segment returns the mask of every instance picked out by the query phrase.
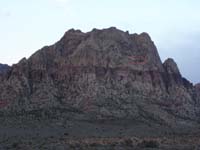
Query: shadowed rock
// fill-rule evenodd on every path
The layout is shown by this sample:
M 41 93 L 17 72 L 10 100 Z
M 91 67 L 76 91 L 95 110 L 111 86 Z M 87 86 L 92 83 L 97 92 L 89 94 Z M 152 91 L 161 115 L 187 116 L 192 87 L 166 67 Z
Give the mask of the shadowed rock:
M 11 66 L 9 66 L 6 64 L 0 64 L 0 73 L 4 73 L 7 72 L 10 67 Z

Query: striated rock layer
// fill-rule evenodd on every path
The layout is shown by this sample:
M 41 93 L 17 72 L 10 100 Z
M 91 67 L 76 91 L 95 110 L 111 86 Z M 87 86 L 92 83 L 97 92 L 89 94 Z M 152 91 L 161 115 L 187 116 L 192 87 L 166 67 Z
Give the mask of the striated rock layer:
M 67 113 L 71 111 L 76 112 L 80 114 L 78 119 L 121 119 L 137 119 L 145 121 L 151 121 L 172 126 L 179 124 L 188 124 L 199 121 L 200 99 L 199 86 L 195 86 L 183 77 L 173 59 L 168 59 L 162 64 L 156 47 L 150 37 L 147 33 L 137 34 L 130 34 L 117 29 L 113 27 L 101 30 L 95 29 L 87 33 L 72 29 L 66 32 L 64 36 L 58 42 L 53 45 L 44 47 L 32 55 L 29 59 L 23 58 L 19 63 L 14 65 L 4 74 L 0 76 L 0 108 L 2 113 L 20 112 L 25 113 L 40 110 L 46 110 L 46 114 L 50 114 L 54 109 Z

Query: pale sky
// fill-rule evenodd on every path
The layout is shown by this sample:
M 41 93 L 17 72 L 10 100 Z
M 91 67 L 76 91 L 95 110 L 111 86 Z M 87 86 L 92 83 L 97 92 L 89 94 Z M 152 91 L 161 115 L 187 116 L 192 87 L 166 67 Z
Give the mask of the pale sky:
M 27 58 L 37 50 L 46 45 L 50 45 L 56 42 L 63 36 L 64 32 L 71 28 L 80 29 L 85 32 L 92 30 L 94 28 L 107 28 L 113 26 L 125 31 L 127 30 L 131 33 L 135 33 L 148 32 L 155 43 L 157 47 L 162 60 L 163 62 L 166 58 L 170 57 L 174 58 L 178 65 L 183 76 L 187 78 L 194 83 L 200 82 L 200 43 L 200 0 L 0 0 L 0 63 L 6 63 L 10 65 L 18 62 L 21 58 L 26 57 Z

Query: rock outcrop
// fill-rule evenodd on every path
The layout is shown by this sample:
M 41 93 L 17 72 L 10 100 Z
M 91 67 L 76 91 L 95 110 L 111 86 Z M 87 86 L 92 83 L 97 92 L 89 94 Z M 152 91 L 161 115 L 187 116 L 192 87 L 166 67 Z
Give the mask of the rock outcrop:
M 46 113 L 50 113 L 55 109 L 62 112 L 67 112 L 72 111 L 80 114 L 79 118 L 96 119 L 139 119 L 145 121 L 152 121 L 157 123 L 170 125 L 172 126 L 178 123 L 187 123 L 191 121 L 195 122 L 199 121 L 199 96 L 197 93 L 197 88 L 193 86 L 190 82 L 183 78 L 176 64 L 172 59 L 168 59 L 162 64 L 156 47 L 150 37 L 147 33 L 137 34 L 129 34 L 113 27 L 101 30 L 95 29 L 87 33 L 72 29 L 66 32 L 60 41 L 51 46 L 47 46 L 39 50 L 28 59 L 24 58 L 17 64 L 13 65 L 9 71 L 3 77 L 0 84 L 0 103 L 2 112 L 30 112 L 38 110 L 47 110 Z
M 199 103 L 200 99 L 200 83 L 199 83 L 195 85 L 195 91 L 196 89 L 195 93 L 198 95 L 196 96 L 198 100 L 197 100 Z
M 0 72 L 1 74 L 7 72 L 9 69 L 11 67 L 6 64 L 0 64 Z

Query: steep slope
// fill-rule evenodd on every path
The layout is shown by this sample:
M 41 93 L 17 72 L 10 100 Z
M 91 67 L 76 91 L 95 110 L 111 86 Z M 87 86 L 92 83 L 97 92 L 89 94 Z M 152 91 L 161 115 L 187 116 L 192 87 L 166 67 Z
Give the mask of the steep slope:
M 176 64 L 172 59 L 168 59 L 162 64 L 156 48 L 148 33 L 136 34 L 130 34 L 117 29 L 113 27 L 110 28 L 101 30 L 95 29 L 88 33 L 84 33 L 79 30 L 72 30 L 67 31 L 60 41 L 51 46 L 47 46 L 38 51 L 28 59 L 24 58 L 17 64 L 12 66 L 11 70 L 5 75 L 1 81 L 0 88 L 1 112 L 20 112 L 23 114 L 39 110 L 49 116 L 54 111 L 59 114 L 72 112 L 76 114 L 76 119 L 87 119 L 91 120 L 98 119 L 117 119 L 121 118 L 128 119 L 136 119 L 174 126 L 178 123 L 187 123 L 193 121 L 199 121 L 198 115 L 199 113 L 199 98 L 195 87 L 188 81 L 182 77 Z

